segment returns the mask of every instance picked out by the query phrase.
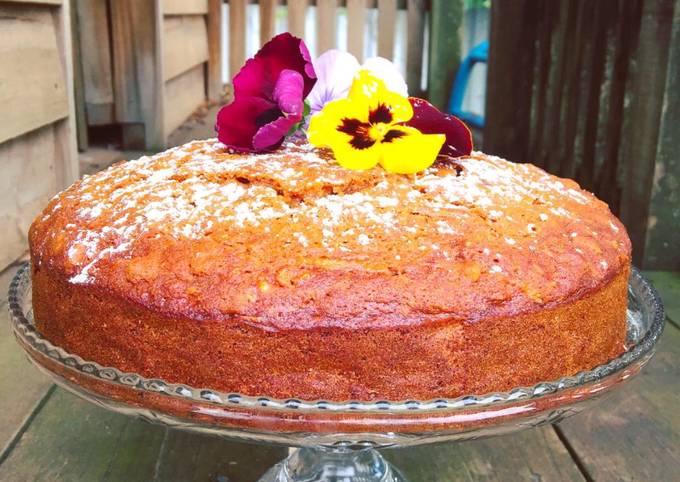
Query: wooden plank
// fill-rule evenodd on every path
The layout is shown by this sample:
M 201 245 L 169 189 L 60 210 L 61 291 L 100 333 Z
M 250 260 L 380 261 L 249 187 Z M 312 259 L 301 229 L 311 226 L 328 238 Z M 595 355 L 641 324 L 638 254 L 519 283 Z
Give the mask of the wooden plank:
M 208 13 L 209 9 L 208 4 L 208 0 L 162 0 L 162 11 L 164 15 L 204 15 Z
M 55 164 L 57 189 L 61 190 L 67 187 L 79 177 L 79 167 L 77 155 L 77 147 L 75 117 L 75 109 L 73 93 L 74 89 L 71 28 L 70 27 L 70 13 L 71 3 L 66 1 L 60 9 L 52 9 L 53 21 L 55 25 L 57 45 L 60 63 L 65 74 L 65 84 L 67 93 L 68 117 L 54 123 L 55 135 Z
M 680 271 L 645 271 L 644 274 L 654 285 L 662 299 L 666 313 L 667 318 L 680 327 Z
M 82 67 L 83 72 L 84 90 L 88 124 L 93 125 L 110 124 L 115 121 L 113 108 L 114 100 L 112 62 L 107 0 L 76 0 L 75 7 L 78 18 L 79 33 L 76 38 L 82 55 L 77 59 Z
M 165 146 L 166 133 L 164 131 L 164 96 L 162 41 L 162 17 L 159 0 L 121 0 L 110 3 L 115 99 L 115 112 L 117 121 L 121 123 L 143 123 L 145 127 L 145 147 L 150 150 L 161 149 Z
M 463 14 L 463 0 L 432 0 L 432 7 L 429 52 L 428 97 L 432 104 L 444 110 L 448 102 L 455 75 L 460 64 L 461 55 L 459 30 L 462 22 Z
M 623 170 L 620 174 L 623 181 L 620 217 L 626 226 L 633 245 L 633 259 L 638 266 L 643 260 L 650 200 L 654 174 L 660 126 L 661 114 L 663 107 L 674 0 L 648 0 L 643 2 L 640 31 L 637 49 L 632 60 L 635 67 L 632 71 L 627 89 L 630 96 L 624 116 L 625 120 L 620 163 Z
M 303 39 L 305 38 L 305 20 L 308 3 L 308 0 L 287 0 L 288 12 L 288 31 L 293 35 Z
M 165 81 L 173 78 L 208 60 L 208 42 L 206 22 L 203 16 L 172 16 L 163 19 L 163 77 Z
M 201 64 L 167 82 L 165 87 L 167 99 L 173 99 L 166 107 L 165 132 L 171 133 L 176 129 L 205 101 L 204 78 L 204 70 Z
M 680 128 L 680 94 L 677 89 L 680 84 L 680 0 L 675 0 L 672 37 L 670 43 L 668 66 L 655 167 L 655 173 L 652 189 L 643 263 L 644 268 L 680 270 L 680 233 L 678 226 L 680 222 L 680 174 L 680 136 L 678 132 Z M 673 319 L 680 324 L 680 317 Z
M 417 96 L 422 96 L 422 81 L 423 51 L 425 28 L 425 0 L 408 0 L 407 7 L 407 47 L 406 70 L 406 79 L 410 95 Z
M 317 24 L 316 35 L 317 33 L 317 51 L 319 55 L 327 51 L 336 47 L 336 20 L 337 0 L 317 0 L 316 20 Z
M 170 430 L 158 460 L 159 469 L 157 480 L 170 481 L 204 481 L 211 480 L 235 482 L 251 482 L 259 480 L 266 470 L 287 456 L 287 451 L 285 447 L 246 444 L 182 431 Z
M 33 219 L 47 203 L 57 190 L 58 186 L 55 171 L 57 167 L 56 161 L 58 156 L 54 125 L 48 125 L 0 145 L 0 169 L 2 173 L 0 177 L 0 229 L 3 235 L 0 245 L 0 270 L 8 265 L 20 256 L 27 248 L 27 231 Z
M 361 64 L 364 57 L 364 27 L 366 8 L 366 0 L 347 0 L 347 39 L 348 51 L 356 57 Z
M 46 5 L 61 5 L 63 2 L 63 0 L 3 0 L 4 2 L 11 3 L 31 4 L 35 4 L 39 5 L 41 4 Z
M 397 8 L 397 0 L 378 0 L 378 55 L 392 61 L 394 54 L 395 30 Z
M 483 480 L 487 482 L 517 480 L 580 481 L 584 480 L 565 447 L 561 443 L 551 427 L 542 427 L 507 436 L 483 440 L 390 450 L 386 450 L 382 453 L 399 468 L 407 479 L 420 482 L 461 481 L 476 481 Z
M 559 426 L 593 480 L 654 480 L 663 481 L 678 480 L 678 468 L 680 464 L 680 418 L 676 407 L 680 406 L 680 391 L 677 384 L 680 379 L 680 330 L 668 323 L 654 358 L 640 375 L 600 404 L 576 417 L 563 421 Z
M 0 42 L 0 65 L 12 67 L 0 69 L 0 105 L 2 105 L 3 119 L 0 123 L 0 143 L 65 117 L 69 114 L 68 98 L 70 94 L 65 81 L 66 75 L 55 40 L 57 35 L 56 25 L 50 9 L 14 4 L 0 4 L 0 29 L 3 33 L 4 41 Z
M 229 3 L 229 75 L 233 78 L 238 72 L 244 63 L 246 58 L 245 46 L 245 38 L 246 8 L 247 0 L 231 0 Z
M 28 361 L 23 351 L 16 342 L 10 328 L 8 308 L 5 295 L 11 278 L 17 270 L 16 266 L 1 273 L 0 289 L 2 294 L 0 300 L 0 398 L 4 407 L 0 412 L 0 458 L 7 449 L 9 444 L 25 424 L 27 419 L 46 394 L 51 382 L 33 366 Z
M 156 467 L 156 458 L 165 435 L 165 428 L 143 423 L 130 417 L 112 412 L 89 402 L 80 399 L 61 389 L 57 389 L 34 419 L 15 447 L 0 467 L 0 480 L 107 480 L 148 481 L 154 478 Z
M 83 151 L 87 149 L 88 145 L 88 131 L 85 100 L 85 90 L 83 74 L 82 54 L 80 48 L 80 28 L 76 8 L 70 9 L 70 23 L 71 31 L 75 38 L 72 44 L 72 58 L 76 60 L 73 65 L 75 113 L 77 141 L 79 151 Z
M 209 0 L 209 11 L 207 19 L 208 53 L 207 80 L 207 97 L 212 101 L 218 101 L 223 94 L 222 67 L 222 52 L 223 6 L 223 0 Z
M 274 36 L 275 32 L 276 10 L 278 4 L 278 0 L 260 0 L 259 2 L 260 24 L 260 45 L 262 46 Z
M 534 71 L 535 48 L 541 2 L 536 0 L 521 0 L 510 2 L 492 2 L 490 34 L 490 43 L 487 80 L 486 121 L 484 132 L 484 149 L 514 161 L 526 161 L 528 156 L 533 76 L 525 74 Z M 440 87 L 440 92 L 443 99 L 445 89 Z M 430 75 L 435 75 L 431 68 Z M 447 28 L 445 24 L 440 28 Z

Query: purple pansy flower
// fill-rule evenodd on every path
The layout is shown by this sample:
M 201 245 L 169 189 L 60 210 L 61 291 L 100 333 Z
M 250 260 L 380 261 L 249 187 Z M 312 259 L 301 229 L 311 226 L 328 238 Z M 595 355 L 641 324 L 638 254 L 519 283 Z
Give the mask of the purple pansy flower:
M 420 98 L 408 97 L 413 109 L 413 117 L 404 124 L 414 128 L 425 134 L 445 134 L 446 138 L 439 154 L 454 157 L 466 156 L 471 153 L 473 146 L 472 134 L 467 125 L 458 118 L 452 115 L 441 112 L 434 106 L 428 102 Z
M 286 33 L 275 37 L 262 47 L 254 57 L 248 60 L 233 80 L 234 92 L 234 101 L 219 111 L 215 128 L 220 142 L 237 151 L 244 152 L 259 152 L 272 150 L 280 146 L 287 133 L 302 120 L 304 109 L 304 100 L 316 82 L 316 77 L 307 48 L 302 40 Z

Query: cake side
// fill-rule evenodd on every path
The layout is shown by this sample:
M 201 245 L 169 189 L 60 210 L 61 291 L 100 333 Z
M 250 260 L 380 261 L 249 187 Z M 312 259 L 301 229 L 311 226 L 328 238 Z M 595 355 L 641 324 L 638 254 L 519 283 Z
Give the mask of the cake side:
M 630 265 L 630 243 L 623 227 L 604 204 L 569 180 L 556 178 L 531 165 L 513 163 L 479 153 L 455 160 L 442 161 L 418 176 L 393 175 L 382 170 L 350 171 L 337 166 L 328 153 L 292 143 L 274 154 L 236 155 L 211 139 L 192 143 L 146 158 L 121 164 L 78 182 L 55 198 L 33 224 L 29 236 L 34 267 L 75 287 L 92 287 L 115 298 L 165 316 L 197 321 L 219 320 L 269 331 L 304 330 L 335 327 L 350 329 L 401 327 L 457 321 L 476 322 L 537 312 L 574 302 L 605 287 Z
M 266 331 L 235 319 L 197 320 L 168 316 L 118 297 L 95 285 L 74 285 L 66 278 L 33 264 L 34 310 L 38 329 L 51 342 L 86 359 L 122 370 L 194 386 L 258 396 L 328 400 L 427 399 L 493 392 L 555 379 L 589 369 L 618 355 L 624 350 L 628 268 L 624 269 L 603 286 L 576 301 L 538 312 L 475 322 L 450 320 L 433 323 L 389 328 L 342 329 L 335 327 Z

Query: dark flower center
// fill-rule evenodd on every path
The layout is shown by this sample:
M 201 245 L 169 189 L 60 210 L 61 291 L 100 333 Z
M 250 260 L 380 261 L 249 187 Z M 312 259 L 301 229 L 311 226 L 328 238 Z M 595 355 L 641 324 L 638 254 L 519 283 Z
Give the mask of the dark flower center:
M 343 118 L 336 130 L 351 136 L 350 143 L 355 149 L 366 149 L 371 147 L 377 142 L 384 142 L 388 143 L 405 135 L 404 131 L 396 130 L 388 130 L 393 117 L 389 107 L 384 104 L 379 104 L 377 107 L 369 112 L 369 122 L 363 122 L 357 119 L 349 118 Z
M 255 124 L 258 128 L 268 124 L 273 121 L 277 119 L 283 115 L 282 111 L 277 107 L 259 113 L 255 120 Z

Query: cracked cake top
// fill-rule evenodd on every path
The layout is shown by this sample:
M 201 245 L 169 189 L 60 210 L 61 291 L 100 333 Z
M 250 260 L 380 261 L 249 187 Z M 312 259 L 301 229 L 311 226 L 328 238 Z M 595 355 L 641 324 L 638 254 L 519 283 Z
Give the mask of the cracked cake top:
M 362 171 L 344 170 L 327 151 L 291 142 L 271 154 L 234 154 L 214 139 L 194 142 L 148 157 L 122 163 L 80 181 L 55 197 L 32 226 L 30 238 L 38 270 L 46 262 L 72 283 L 117 293 L 121 298 L 148 306 L 168 315 L 188 316 L 198 320 L 240 321 L 269 330 L 336 326 L 354 329 L 458 319 L 465 322 L 532 311 L 571 300 L 603 285 L 630 263 L 630 243 L 623 227 L 604 204 L 570 180 L 557 178 L 530 164 L 517 164 L 477 152 L 458 159 L 439 160 L 434 166 L 416 175 L 393 174 L 379 168 Z

